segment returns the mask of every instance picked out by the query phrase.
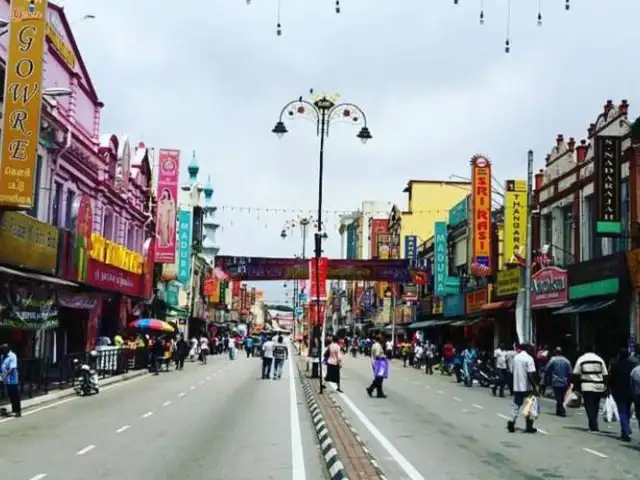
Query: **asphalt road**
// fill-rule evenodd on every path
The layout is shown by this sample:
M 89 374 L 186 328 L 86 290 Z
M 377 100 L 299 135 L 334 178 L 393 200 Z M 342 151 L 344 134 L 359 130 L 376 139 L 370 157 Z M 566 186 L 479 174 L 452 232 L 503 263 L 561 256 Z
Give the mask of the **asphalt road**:
M 187 365 L 182 372 L 173 371 L 156 376 L 147 376 L 104 389 L 98 396 L 71 399 L 49 407 L 26 412 L 23 418 L 0 422 L 0 478 L 10 480 L 152 479 L 156 480 L 195 479 L 268 479 L 321 480 L 327 477 L 307 407 L 298 382 L 291 378 L 293 371 L 287 363 L 283 380 L 260 380 L 260 359 L 246 359 L 239 351 L 238 359 L 232 362 L 220 356 L 211 357 L 208 366 Z
M 394 361 L 385 387 L 388 399 L 369 398 L 364 390 L 371 380 L 370 362 L 367 358 L 352 359 L 349 355 L 342 370 L 344 394 L 336 394 L 347 416 L 380 463 L 388 478 L 394 480 L 444 479 L 448 480 L 507 479 L 521 478 L 526 480 L 559 479 L 606 479 L 611 480 L 640 479 L 640 436 L 635 422 L 636 437 L 631 444 L 620 443 L 617 439 L 619 425 L 601 423 L 602 434 L 586 433 L 586 417 L 576 410 L 570 411 L 570 418 L 561 419 L 554 416 L 555 406 L 550 402 L 542 401 L 542 412 L 537 425 L 541 430 L 536 435 L 524 434 L 522 418 L 518 421 L 520 430 L 513 434 L 507 433 L 506 422 L 511 410 L 510 400 L 493 397 L 489 390 L 480 387 L 466 388 L 439 374 L 428 376 L 423 371 L 402 367 L 402 362 Z

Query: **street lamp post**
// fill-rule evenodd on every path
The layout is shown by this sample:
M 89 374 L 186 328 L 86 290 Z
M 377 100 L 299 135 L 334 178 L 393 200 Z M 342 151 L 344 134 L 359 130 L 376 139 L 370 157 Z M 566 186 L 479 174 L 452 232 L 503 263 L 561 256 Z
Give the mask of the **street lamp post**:
M 372 137 L 368 128 L 366 116 L 360 107 L 352 103 L 337 103 L 339 96 L 315 95 L 311 89 L 312 102 L 304 100 L 302 96 L 295 100 L 288 103 L 282 108 L 278 121 L 272 131 L 280 138 L 288 131 L 283 121 L 285 115 L 292 120 L 298 117 L 309 118 L 316 123 L 316 132 L 320 139 L 319 150 L 318 204 L 317 229 L 314 238 L 314 255 L 316 283 L 315 301 L 318 317 L 320 317 L 321 301 L 319 293 L 320 283 L 319 265 L 322 252 L 322 242 L 323 238 L 322 225 L 323 182 L 324 164 L 324 150 L 325 140 L 329 135 L 330 125 L 335 122 L 345 121 L 355 125 L 362 125 L 357 137 L 365 144 Z M 323 326 L 315 325 L 314 330 L 314 338 L 319 340 L 320 347 L 317 353 L 320 389 L 318 393 L 323 394 L 324 387 L 322 376 L 322 359 L 324 339 L 323 335 L 324 325 L 324 317 L 322 320 Z

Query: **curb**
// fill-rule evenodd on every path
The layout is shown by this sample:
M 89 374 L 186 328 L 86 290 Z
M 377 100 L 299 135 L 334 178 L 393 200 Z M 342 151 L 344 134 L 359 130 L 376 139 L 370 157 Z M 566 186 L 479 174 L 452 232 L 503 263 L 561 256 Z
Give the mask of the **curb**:
M 337 400 L 335 392 L 331 392 L 329 396 L 334 406 L 339 413 L 342 419 L 359 444 L 363 451 L 367 456 L 370 462 L 377 474 L 379 480 L 388 480 L 388 477 L 384 473 L 379 463 L 371 451 L 370 451 L 365 442 L 360 436 L 347 417 L 342 407 Z
M 71 386 L 55 393 L 51 393 L 41 396 L 29 399 L 24 399 L 22 403 L 22 410 L 27 411 L 31 409 L 47 405 L 77 395 L 75 391 Z M 100 388 L 119 383 L 124 382 L 150 374 L 146 369 L 129 372 L 118 376 L 106 378 L 100 381 Z
M 337 451 L 333 444 L 333 441 L 329 433 L 322 413 L 314 396 L 312 388 L 309 382 L 303 375 L 296 361 L 299 379 L 301 380 L 302 386 L 309 410 L 311 414 L 313 423 L 321 449 L 322 455 L 326 466 L 330 476 L 331 480 L 348 480 L 342 462 L 339 460 Z

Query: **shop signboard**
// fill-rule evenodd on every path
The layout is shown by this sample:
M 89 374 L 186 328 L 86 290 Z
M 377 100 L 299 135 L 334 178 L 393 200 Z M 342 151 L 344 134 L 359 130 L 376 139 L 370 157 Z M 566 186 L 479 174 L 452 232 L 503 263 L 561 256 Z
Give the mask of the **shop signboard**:
M 448 295 L 444 297 L 444 317 L 453 317 L 460 316 L 464 315 L 465 311 L 465 297 L 461 294 L 457 294 L 453 295 Z
M 601 237 L 613 237 L 622 235 L 621 208 L 621 162 L 622 152 L 621 148 L 622 136 L 607 136 L 599 135 L 595 137 L 594 161 L 596 209 L 595 228 L 595 235 Z
M 35 183 L 37 169 L 42 95 L 42 85 L 44 66 L 47 1 L 40 1 L 11 0 L 9 8 L 11 13 L 9 19 L 7 51 L 4 86 L 4 97 L 0 149 L 0 207 L 19 209 L 33 208 Z
M 472 171 L 472 232 L 473 238 L 472 243 L 473 247 L 472 252 L 473 252 L 472 261 L 486 267 L 490 267 L 492 222 L 491 211 L 491 163 L 485 156 L 474 156 L 471 161 Z
M 155 244 L 156 240 L 154 238 L 150 238 L 145 241 L 143 252 L 144 250 L 143 261 L 144 259 L 143 268 L 143 293 L 142 298 L 146 299 L 150 299 L 153 295 L 155 263 Z
M 466 197 L 458 203 L 449 210 L 448 223 L 450 227 L 454 227 L 458 225 L 467 221 L 468 209 L 468 205 L 469 197 Z
M 0 214 L 0 263 L 13 265 L 50 274 L 56 274 L 58 259 L 58 252 L 59 230 L 55 227 L 39 221 L 25 214 L 18 212 L 6 211 Z
M 496 286 L 495 295 L 498 297 L 503 297 L 517 295 L 520 288 L 521 272 L 520 268 L 498 271 L 496 277 Z
M 178 306 L 178 299 L 180 287 L 179 283 L 174 281 L 170 281 L 165 284 L 166 296 L 166 301 L 168 305 L 173 307 Z
M 624 253 L 617 253 L 570 265 L 567 267 L 569 282 L 569 299 L 571 300 L 596 296 L 614 295 L 624 290 L 629 288 L 629 273 L 626 262 L 626 258 Z
M 568 302 L 568 271 L 557 267 L 547 267 L 538 271 L 532 276 L 531 285 L 531 308 L 549 308 L 562 306 Z
M 184 285 L 189 284 L 191 275 L 191 263 L 192 219 L 191 211 L 187 210 L 180 210 L 178 214 L 178 244 L 177 248 L 178 256 L 177 260 L 178 266 L 178 276 L 177 280 Z
M 447 227 L 445 222 L 435 222 L 434 229 L 434 295 L 439 296 L 444 295 L 446 290 L 445 283 L 448 271 L 448 257 L 447 253 L 448 249 L 447 244 Z
M 309 261 L 310 265 L 309 269 L 310 275 L 310 295 L 312 299 L 318 298 L 327 298 L 327 289 L 326 289 L 328 265 L 328 258 L 324 257 L 314 258 Z
M 528 203 L 526 195 L 527 188 L 527 184 L 525 180 L 509 180 L 506 182 L 505 197 L 504 230 L 504 245 L 503 247 L 504 263 L 516 263 L 518 257 L 523 258 L 527 255 L 525 251 L 528 208 Z
M 55 290 L 44 286 L 35 286 L 29 282 L 13 281 L 5 281 L 0 290 L 0 327 L 24 330 L 36 330 L 57 328 L 59 323 L 57 302 Z
M 483 288 L 472 292 L 468 292 L 465 299 L 466 307 L 466 313 L 468 314 L 475 313 L 482 310 L 482 306 L 489 303 L 489 293 L 488 288 Z
M 370 219 L 370 249 L 371 258 L 379 258 L 379 250 L 380 246 L 387 243 L 385 240 L 388 235 L 388 219 Z M 355 259 L 355 255 L 354 253 L 353 259 Z M 353 258 L 348 256 L 347 258 Z
M 180 151 L 173 149 L 160 149 L 158 163 L 158 183 L 157 187 L 158 197 L 156 225 L 156 262 L 159 263 L 173 264 L 175 262 L 176 248 L 176 233 L 177 211 L 178 187 L 180 156 Z
M 442 315 L 444 311 L 444 306 L 443 297 L 435 296 L 432 299 L 432 314 L 435 315 Z

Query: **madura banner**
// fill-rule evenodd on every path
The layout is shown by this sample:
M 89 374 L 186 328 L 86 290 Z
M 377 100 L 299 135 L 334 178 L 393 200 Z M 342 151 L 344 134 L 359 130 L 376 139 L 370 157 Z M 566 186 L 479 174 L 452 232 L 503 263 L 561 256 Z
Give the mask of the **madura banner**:
M 249 257 L 216 256 L 216 266 L 221 269 L 233 279 L 242 281 L 290 279 L 309 279 L 309 261 L 289 258 Z M 423 283 L 419 277 L 424 276 L 423 272 L 410 270 L 408 260 L 401 259 L 391 260 L 358 260 L 328 259 L 328 266 L 327 279 L 360 280 L 379 280 L 391 282 L 410 283 Z

